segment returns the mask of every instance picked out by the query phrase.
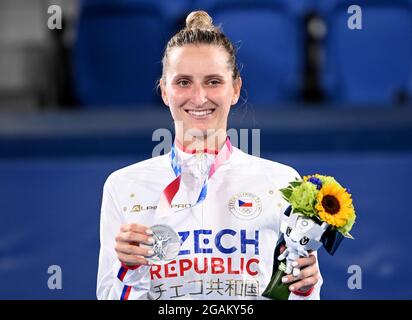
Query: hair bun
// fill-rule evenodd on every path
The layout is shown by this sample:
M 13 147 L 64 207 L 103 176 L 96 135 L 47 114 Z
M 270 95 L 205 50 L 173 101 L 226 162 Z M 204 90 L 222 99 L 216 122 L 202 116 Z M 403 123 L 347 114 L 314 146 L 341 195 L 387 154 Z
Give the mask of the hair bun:
M 189 29 L 198 29 L 209 30 L 214 29 L 214 27 L 212 23 L 213 21 L 212 19 L 207 12 L 203 11 L 193 11 L 187 16 L 186 21 L 186 28 Z

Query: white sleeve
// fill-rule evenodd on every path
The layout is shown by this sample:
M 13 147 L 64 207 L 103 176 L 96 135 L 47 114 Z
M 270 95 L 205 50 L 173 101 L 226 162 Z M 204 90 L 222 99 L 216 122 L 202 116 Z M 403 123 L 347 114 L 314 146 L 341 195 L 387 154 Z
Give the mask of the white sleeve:
M 140 266 L 133 270 L 122 266 L 116 255 L 115 248 L 115 238 L 120 229 L 122 223 L 120 207 L 115 199 L 112 181 L 109 176 L 104 186 L 101 210 L 100 233 L 100 248 L 96 295 L 99 300 L 111 300 L 146 299 L 146 294 L 150 287 L 150 279 L 149 266 Z

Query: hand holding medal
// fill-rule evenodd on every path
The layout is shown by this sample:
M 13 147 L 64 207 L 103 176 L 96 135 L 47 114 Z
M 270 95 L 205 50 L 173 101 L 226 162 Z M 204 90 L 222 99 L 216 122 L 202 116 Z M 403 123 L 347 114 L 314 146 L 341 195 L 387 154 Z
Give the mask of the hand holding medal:
M 118 234 L 115 239 L 116 243 L 115 248 L 118 258 L 125 266 L 132 267 L 138 265 L 147 265 L 151 264 L 147 257 L 151 256 L 155 253 L 151 246 L 156 242 L 153 236 L 153 231 L 141 224 L 131 223 L 133 224 L 126 224 L 122 225 Z

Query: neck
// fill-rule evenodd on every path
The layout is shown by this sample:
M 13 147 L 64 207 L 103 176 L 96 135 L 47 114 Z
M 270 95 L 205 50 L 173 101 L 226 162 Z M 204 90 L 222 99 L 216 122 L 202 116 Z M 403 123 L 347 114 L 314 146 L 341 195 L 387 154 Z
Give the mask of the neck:
M 175 140 L 178 146 L 186 152 L 192 153 L 199 152 L 204 152 L 213 153 L 217 154 L 218 151 L 222 149 L 226 141 L 227 135 L 225 131 L 224 133 L 203 137 L 195 137 L 193 136 L 189 137 L 189 141 L 184 139 L 182 142 L 179 135 L 176 136 Z

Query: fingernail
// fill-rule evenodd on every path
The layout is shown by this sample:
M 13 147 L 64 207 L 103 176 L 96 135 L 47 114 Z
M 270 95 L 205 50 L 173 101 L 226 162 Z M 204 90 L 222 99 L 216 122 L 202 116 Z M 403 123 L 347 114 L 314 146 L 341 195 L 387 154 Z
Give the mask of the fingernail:
M 149 237 L 148 240 L 148 241 L 150 244 L 154 244 L 155 241 L 153 237 Z
M 288 278 L 287 277 L 283 277 L 282 280 L 283 284 L 284 283 L 288 281 Z
M 294 291 L 295 289 L 294 285 L 293 287 L 292 285 L 290 288 L 290 291 Z
M 152 235 L 153 233 L 151 229 L 146 229 L 145 232 L 147 235 Z
M 150 255 L 150 256 L 154 254 L 154 251 L 150 249 L 148 251 L 148 255 Z
M 298 266 L 298 262 L 294 261 L 292 264 L 293 268 L 294 267 Z

